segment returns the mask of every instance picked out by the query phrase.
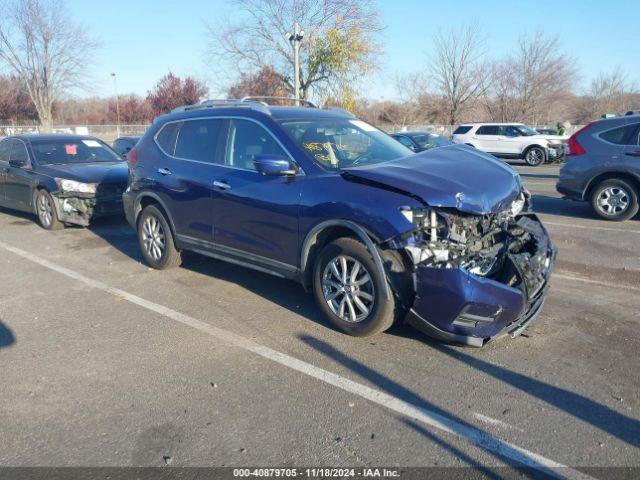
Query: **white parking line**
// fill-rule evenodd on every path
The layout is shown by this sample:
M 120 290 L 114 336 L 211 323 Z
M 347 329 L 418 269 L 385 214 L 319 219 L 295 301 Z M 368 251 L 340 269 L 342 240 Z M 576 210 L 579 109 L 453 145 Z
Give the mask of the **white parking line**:
M 591 477 L 557 462 L 492 436 L 486 432 L 433 411 L 414 405 L 384 392 L 341 376 L 255 342 L 235 333 L 219 328 L 164 306 L 149 301 L 125 291 L 90 278 L 25 251 L 0 242 L 0 247 L 23 258 L 96 289 L 100 290 L 207 334 L 224 342 L 253 353 L 350 393 L 361 397 L 383 407 L 447 433 L 455 435 L 491 452 L 529 467 L 538 468 L 561 478 L 580 479 L 593 479 Z
M 611 288 L 619 288 L 636 291 L 640 291 L 640 287 L 636 287 L 628 285 L 622 285 L 624 284 L 603 281 L 595 280 L 569 275 L 554 273 L 552 278 L 556 278 L 569 280 L 592 284 L 597 285 L 603 286 Z
M 485 423 L 503 428 L 508 429 L 515 429 L 521 431 L 525 431 L 500 420 L 475 412 L 473 414 L 475 418 Z
M 640 230 L 635 230 L 621 229 L 609 227 L 590 226 L 570 224 L 560 222 L 556 222 L 544 220 L 544 225 L 549 225 L 560 226 L 579 229 L 608 231 L 619 232 L 627 233 L 640 234 Z

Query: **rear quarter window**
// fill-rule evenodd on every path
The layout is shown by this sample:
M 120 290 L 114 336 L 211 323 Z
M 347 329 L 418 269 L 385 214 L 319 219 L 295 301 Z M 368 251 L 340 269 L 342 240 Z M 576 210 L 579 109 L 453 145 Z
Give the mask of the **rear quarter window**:
M 174 155 L 178 132 L 180 128 L 181 123 L 179 122 L 165 124 L 156 135 L 156 140 L 161 149 L 168 155 Z
M 612 129 L 599 134 L 599 137 L 603 140 L 610 143 L 618 145 L 631 145 L 636 144 L 637 140 L 634 135 L 637 129 L 638 124 L 632 124 L 634 125 L 629 125 Z
M 473 127 L 469 126 L 460 126 L 452 133 L 455 135 L 460 135 L 468 133 L 471 129 Z

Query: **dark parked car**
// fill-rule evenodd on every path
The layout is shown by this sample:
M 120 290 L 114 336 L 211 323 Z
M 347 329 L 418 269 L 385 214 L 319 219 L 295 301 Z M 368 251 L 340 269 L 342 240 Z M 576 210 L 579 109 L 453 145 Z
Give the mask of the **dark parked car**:
M 595 213 L 604 219 L 618 221 L 630 219 L 638 213 L 638 196 L 640 192 L 640 114 L 631 116 L 615 117 L 596 121 L 586 126 L 571 136 L 567 144 L 568 150 L 566 162 L 562 167 L 556 189 L 567 198 L 590 202 Z
M 43 228 L 52 230 L 61 228 L 66 224 L 88 225 L 91 219 L 101 216 L 122 214 L 122 194 L 126 188 L 128 171 L 126 162 L 107 145 L 94 137 L 71 135 L 21 135 L 6 138 L 0 141 L 0 205 L 13 209 L 37 214 L 40 223 Z
M 183 107 L 157 119 L 129 155 L 130 185 L 123 197 L 128 221 L 136 229 L 143 258 L 152 268 L 163 269 L 179 265 L 183 249 L 301 282 L 314 296 L 319 310 L 340 330 L 359 337 L 386 331 L 395 320 L 405 320 L 430 335 L 447 341 L 477 346 L 507 333 L 520 334 L 541 308 L 556 253 L 539 219 L 530 211 L 529 196 L 516 171 L 491 156 L 465 146 L 453 146 L 415 154 L 379 130 L 345 112 L 318 108 L 274 107 L 255 102 L 241 101 Z
M 118 154 L 125 158 L 131 149 L 134 147 L 141 137 L 139 136 L 124 136 L 118 138 L 113 142 L 112 147 Z
M 415 152 L 419 152 L 443 146 L 453 145 L 453 142 L 440 135 L 423 131 L 409 131 L 407 132 L 403 132 L 392 134 L 391 136 L 398 141 Z

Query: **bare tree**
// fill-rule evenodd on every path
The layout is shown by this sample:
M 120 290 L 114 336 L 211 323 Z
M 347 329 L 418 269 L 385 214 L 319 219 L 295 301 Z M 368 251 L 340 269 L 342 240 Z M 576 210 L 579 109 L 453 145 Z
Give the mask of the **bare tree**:
M 52 125 L 52 108 L 54 103 L 66 90 L 80 86 L 87 73 L 87 68 L 97 44 L 90 39 L 84 28 L 71 22 L 62 0 L 16 0 L 1 6 L 2 16 L 0 20 L 0 59 L 24 84 L 37 111 L 40 122 L 45 131 L 50 130 Z
M 476 25 L 470 25 L 460 30 L 439 31 L 434 38 L 435 55 L 431 67 L 431 73 L 438 93 L 443 97 L 447 111 L 447 121 L 453 125 L 458 123 L 461 115 L 483 95 L 486 90 L 486 71 L 481 61 L 484 54 L 484 41 L 479 29 Z
M 534 35 L 520 37 L 516 52 L 506 59 L 504 68 L 508 76 L 508 85 L 512 92 L 513 110 L 512 114 L 518 118 L 509 119 L 536 123 L 540 121 L 548 121 L 547 114 L 554 103 L 565 100 L 577 78 L 577 72 L 572 61 L 560 50 L 559 40 L 557 36 L 547 36 L 542 30 L 538 30 Z
M 238 75 L 242 72 L 256 72 L 269 66 L 287 83 L 290 91 L 294 91 L 293 80 L 294 64 L 293 51 L 285 34 L 293 29 L 294 22 L 299 22 L 305 32 L 304 40 L 301 44 L 301 97 L 308 98 L 311 93 L 339 95 L 341 91 L 349 90 L 359 77 L 374 67 L 380 50 L 375 38 L 380 29 L 378 14 L 371 0 L 231 0 L 234 9 L 242 19 L 236 23 L 229 19 L 209 27 L 210 45 L 210 55 L 214 63 L 227 62 L 236 68 Z
M 606 113 L 623 113 L 632 108 L 636 108 L 634 103 L 638 101 L 638 90 L 636 85 L 630 81 L 627 74 L 619 67 L 608 73 L 600 73 L 597 77 L 593 79 L 588 89 L 580 99 L 577 108 L 577 115 L 582 122 L 594 119 Z

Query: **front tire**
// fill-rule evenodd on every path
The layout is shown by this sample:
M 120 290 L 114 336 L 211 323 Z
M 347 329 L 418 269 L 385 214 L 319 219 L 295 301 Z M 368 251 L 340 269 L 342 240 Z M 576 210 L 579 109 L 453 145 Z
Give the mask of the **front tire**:
M 539 166 L 546 162 L 547 158 L 546 152 L 543 148 L 539 147 L 530 147 L 526 152 L 524 156 L 525 161 L 527 165 L 535 167 L 535 166 Z
M 633 217 L 637 214 L 639 209 L 638 198 L 638 193 L 634 187 L 625 181 L 620 179 L 609 179 L 598 184 L 593 190 L 591 196 L 591 204 L 592 208 L 597 215 L 604 219 L 612 221 L 624 221 Z
M 65 225 L 58 219 L 57 210 L 56 210 L 54 201 L 50 193 L 43 189 L 42 190 L 38 190 L 35 196 L 35 204 L 36 212 L 40 226 L 47 230 L 58 230 L 63 229 Z
M 383 293 L 387 287 L 386 275 L 379 271 L 370 253 L 364 244 L 352 238 L 340 238 L 326 245 L 316 259 L 313 275 L 313 291 L 316 302 L 325 317 L 338 329 L 350 335 L 362 337 L 375 335 L 384 331 L 391 327 L 394 321 L 396 301 L 393 296 L 387 300 Z
M 178 267 L 181 263 L 181 253 L 176 249 L 172 232 L 165 215 L 154 205 L 148 205 L 142 212 L 138 220 L 138 236 L 139 244 L 145 263 L 154 269 L 163 270 Z

